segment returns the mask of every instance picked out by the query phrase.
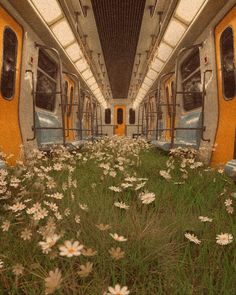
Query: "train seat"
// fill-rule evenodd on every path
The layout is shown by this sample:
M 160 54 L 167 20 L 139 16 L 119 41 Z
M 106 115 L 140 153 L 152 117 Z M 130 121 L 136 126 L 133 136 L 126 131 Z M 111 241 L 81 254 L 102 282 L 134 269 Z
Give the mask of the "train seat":
M 201 138 L 201 130 L 176 130 L 176 135 L 173 148 L 180 147 L 188 147 L 196 149 L 198 149 L 200 144 Z M 177 125 L 177 128 L 201 128 L 202 122 L 202 113 L 200 112 L 193 112 L 182 115 L 180 118 Z M 151 142 L 154 146 L 155 146 L 165 151 L 169 151 L 171 147 L 171 143 L 166 141 L 159 140 L 155 140 Z
M 61 128 L 60 130 L 61 124 L 61 120 L 56 115 L 52 114 L 45 113 L 43 112 L 37 111 L 35 115 L 35 118 L 36 128 L 44 128 L 42 127 L 51 128 L 56 128 L 54 129 L 37 129 L 36 132 L 36 137 L 38 145 L 39 146 L 45 147 L 47 145 L 63 144 L 63 132 Z M 60 129 L 55 129 L 58 128 Z
M 0 160 L 0 169 L 2 169 L 6 168 L 6 165 L 4 161 L 2 160 Z
M 235 181 L 236 181 L 236 159 L 234 159 L 228 162 L 227 163 L 225 166 L 224 170 L 225 174 L 231 178 Z

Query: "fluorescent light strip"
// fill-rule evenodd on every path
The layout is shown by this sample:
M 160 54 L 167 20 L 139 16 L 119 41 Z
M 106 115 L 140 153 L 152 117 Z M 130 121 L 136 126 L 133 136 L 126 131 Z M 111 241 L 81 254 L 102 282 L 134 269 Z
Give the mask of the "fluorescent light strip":
M 175 47 L 178 43 L 182 37 L 185 32 L 187 28 L 187 26 L 183 24 L 179 21 L 173 18 L 172 19 L 169 23 L 166 31 L 163 37 L 163 40 L 167 43 L 173 47 Z
M 68 55 L 74 63 L 75 62 L 79 60 L 79 59 L 83 57 L 83 54 L 77 42 L 76 42 L 72 44 L 65 49 Z
M 31 0 L 31 1 L 38 11 L 39 13 L 47 23 L 50 23 L 57 19 L 61 16 L 63 15 L 60 6 L 57 1 L 58 0 Z
M 207 0 L 193 0 L 195 1 L 187 0 L 180 0 L 175 13 L 177 17 L 178 17 L 183 20 L 188 24 L 190 24 L 202 6 L 206 1 Z
M 52 26 L 50 27 L 52 31 L 56 37 L 63 47 L 67 47 L 65 46 L 71 43 L 75 40 L 75 37 L 68 23 L 64 17 L 63 19 L 56 23 Z

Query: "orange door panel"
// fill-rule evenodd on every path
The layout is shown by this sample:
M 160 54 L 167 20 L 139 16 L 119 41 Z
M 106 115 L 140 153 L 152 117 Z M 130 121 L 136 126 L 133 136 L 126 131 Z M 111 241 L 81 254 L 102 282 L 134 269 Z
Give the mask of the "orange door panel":
M 65 126 L 66 132 L 65 130 L 66 140 L 67 142 L 71 142 L 71 141 L 75 140 L 75 132 L 72 130 L 68 130 L 72 128 L 73 128 L 73 107 L 75 92 L 75 84 L 73 80 L 71 79 L 66 75 L 64 75 L 65 85 L 65 89 L 66 99 L 65 101 L 67 105 L 64 108 L 64 114 Z
M 236 156 L 234 153 L 235 149 L 236 123 L 236 77 L 235 73 L 236 43 L 236 5 L 217 26 L 215 30 L 216 53 L 217 63 L 218 93 L 219 109 L 218 126 L 215 141 L 215 148 L 213 152 L 211 162 L 212 166 L 223 164 L 232 159 Z
M 20 148 L 22 141 L 19 120 L 19 105 L 20 83 L 21 62 L 22 50 L 22 44 L 23 30 L 19 24 L 0 6 L 0 79 L 0 148 L 4 153 L 8 155 L 12 154 L 13 156 L 7 161 L 12 166 L 20 156 Z
M 115 117 L 114 115 L 115 121 L 114 123 L 115 127 L 115 134 L 121 136 L 125 135 L 125 121 L 126 115 L 125 110 L 126 112 L 125 106 L 121 105 L 114 107 Z

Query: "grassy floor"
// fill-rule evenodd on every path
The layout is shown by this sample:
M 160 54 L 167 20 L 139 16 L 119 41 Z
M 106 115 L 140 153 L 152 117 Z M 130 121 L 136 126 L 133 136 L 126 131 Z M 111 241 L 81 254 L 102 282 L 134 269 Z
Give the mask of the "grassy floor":
M 203 167 L 196 168 L 197 160 L 186 160 L 186 152 L 184 157 L 169 156 L 149 147 L 145 142 L 115 138 L 104 140 L 92 146 L 88 145 L 82 152 L 71 154 L 64 150 L 55 150 L 50 158 L 35 152 L 24 164 L 20 163 L 15 169 L 9 169 L 8 174 L 1 173 L 0 192 L 0 222 L 1 226 L 0 257 L 0 294 L 52 294 L 55 290 L 55 294 L 101 295 L 108 294 L 108 287 L 117 284 L 128 287 L 130 294 L 140 295 L 173 294 L 187 295 L 194 294 L 212 294 L 235 295 L 235 275 L 236 271 L 235 240 L 227 245 L 216 244 L 216 236 L 222 233 L 228 233 L 236 238 L 235 213 L 228 213 L 224 201 L 231 199 L 234 207 L 236 186 L 222 174 Z M 61 256 L 59 248 L 66 240 L 78 241 L 86 248 L 91 248 L 97 253 L 93 256 L 82 255 L 70 257 Z M 45 279 L 57 267 L 61 273 L 61 277 L 54 289 L 46 286 Z M 54 234 L 61 237 L 49 248 L 48 253 L 43 253 L 39 243 Z M 143 205 L 139 194 L 155 193 L 155 201 Z M 124 257 L 115 260 L 108 251 L 112 248 L 120 247 Z M 29 210 L 37 203 L 45 210 L 40 218 Z M 92 263 L 92 269 L 84 278 L 79 271 L 88 262 Z M 186 233 L 194 234 L 202 243 L 196 244 L 185 237 Z M 126 237 L 128 241 L 120 242 L 113 239 L 110 234 L 115 234 Z M 22 235 L 23 229 L 28 229 L 32 235 L 29 240 L 23 240 Z M 127 210 L 114 206 L 114 202 L 123 202 L 129 207 Z M 212 222 L 201 222 L 198 216 L 205 216 L 212 218 Z M 98 224 L 107 224 L 108 230 L 98 230 Z M 63 199 L 57 199 L 52 197 L 54 193 L 62 193 Z M 118 187 L 121 191 L 117 193 L 113 187 Z M 14 270 L 20 265 L 20 273 Z M 10 224 L 8 230 L 6 224 L 7 220 Z M 50 207 L 49 202 L 55 204 Z M 20 208 L 19 202 L 24 206 Z M 126 293 L 116 292 L 121 295 Z

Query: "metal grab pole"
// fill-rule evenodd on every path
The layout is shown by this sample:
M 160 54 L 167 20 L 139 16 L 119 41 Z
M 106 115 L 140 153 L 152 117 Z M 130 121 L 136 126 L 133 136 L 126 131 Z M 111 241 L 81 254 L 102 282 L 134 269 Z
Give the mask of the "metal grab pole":
M 31 93 L 33 98 L 33 127 L 32 125 L 33 137 L 31 138 L 27 138 L 27 141 L 32 141 L 36 139 L 36 119 L 35 121 L 36 110 L 35 93 L 34 75 L 34 72 L 31 70 L 26 70 L 26 73 L 31 73 L 32 83 L 32 89 Z

